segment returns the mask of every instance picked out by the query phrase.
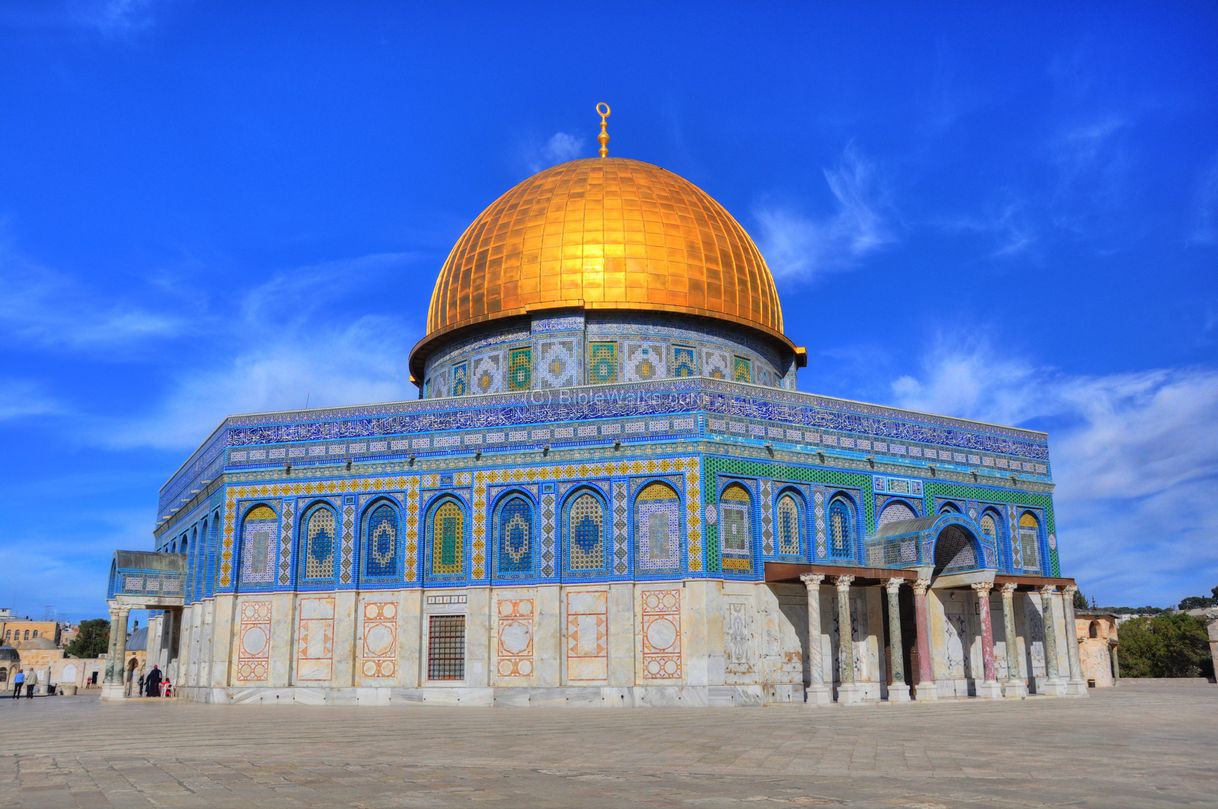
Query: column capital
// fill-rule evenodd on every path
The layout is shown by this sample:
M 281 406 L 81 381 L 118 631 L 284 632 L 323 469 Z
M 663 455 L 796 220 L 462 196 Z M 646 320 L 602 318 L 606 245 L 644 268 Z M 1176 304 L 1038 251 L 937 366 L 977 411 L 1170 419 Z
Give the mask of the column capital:
M 816 573 L 805 573 L 800 575 L 800 580 L 809 588 L 820 585 L 825 580 L 825 575 Z
M 919 578 L 912 583 L 912 588 L 915 594 L 919 596 L 924 596 L 929 588 L 931 583 L 931 579 L 923 579 Z
M 1068 584 L 1063 587 L 1062 592 L 1063 595 L 1072 598 L 1074 594 L 1079 590 L 1076 584 Z
M 835 580 L 835 584 L 838 590 L 844 591 L 849 589 L 855 577 L 852 575 L 838 575 Z
M 987 596 L 993 588 L 993 582 L 987 581 L 975 582 L 970 585 L 971 589 L 976 592 L 980 596 Z
M 1040 588 L 1040 593 L 1044 596 L 1051 596 L 1057 594 L 1057 589 L 1055 585 L 1046 585 Z
M 1001 586 L 1001 590 L 1004 596 L 1009 595 L 1013 595 L 1017 590 L 1018 585 L 1014 583 L 1006 583 Z
M 906 580 L 899 578 L 893 578 L 885 581 L 884 585 L 887 591 L 894 594 L 898 593 L 901 586 Z

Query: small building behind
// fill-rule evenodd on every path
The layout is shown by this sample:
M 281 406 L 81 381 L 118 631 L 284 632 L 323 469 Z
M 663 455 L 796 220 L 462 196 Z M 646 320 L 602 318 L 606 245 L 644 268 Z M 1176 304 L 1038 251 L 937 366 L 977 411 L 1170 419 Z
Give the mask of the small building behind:
M 1076 633 L 1083 676 L 1089 687 L 1113 687 L 1119 679 L 1119 661 L 1118 618 L 1115 614 L 1086 610 L 1078 610 L 1075 617 Z

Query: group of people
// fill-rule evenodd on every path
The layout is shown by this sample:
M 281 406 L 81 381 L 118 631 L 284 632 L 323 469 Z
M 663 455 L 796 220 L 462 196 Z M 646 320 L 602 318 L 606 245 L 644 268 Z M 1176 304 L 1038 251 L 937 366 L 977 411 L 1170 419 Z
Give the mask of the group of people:
M 13 688 L 12 699 L 19 699 L 24 687 L 27 698 L 33 698 L 35 688 L 38 683 L 37 671 L 32 668 L 27 671 L 24 669 L 18 670 L 13 679 Z
M 138 681 L 138 694 L 142 697 L 171 696 L 171 682 L 163 676 L 158 666 L 154 664 L 151 670 L 146 674 L 141 675 Z

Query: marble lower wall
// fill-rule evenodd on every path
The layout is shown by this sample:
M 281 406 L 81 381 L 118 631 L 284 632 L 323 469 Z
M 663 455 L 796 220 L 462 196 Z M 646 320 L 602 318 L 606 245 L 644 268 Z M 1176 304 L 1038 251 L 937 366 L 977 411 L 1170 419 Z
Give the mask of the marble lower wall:
M 180 696 L 206 702 L 322 702 L 372 704 L 415 702 L 463 704 L 682 705 L 802 702 L 808 678 L 806 589 L 802 586 L 710 581 L 586 585 L 221 596 L 191 605 L 182 614 L 180 643 L 174 671 Z M 874 700 L 886 695 L 880 588 L 856 588 L 852 593 L 852 645 L 857 679 Z M 835 591 L 822 587 L 824 680 L 835 681 L 839 648 Z M 453 627 L 463 628 L 464 641 L 453 641 Z

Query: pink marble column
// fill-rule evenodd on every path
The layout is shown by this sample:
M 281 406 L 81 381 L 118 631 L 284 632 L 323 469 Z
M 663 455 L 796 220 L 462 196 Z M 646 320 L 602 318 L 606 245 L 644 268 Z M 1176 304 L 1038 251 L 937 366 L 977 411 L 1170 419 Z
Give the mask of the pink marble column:
M 993 582 L 978 582 L 970 585 L 976 594 L 981 632 L 983 668 L 984 682 L 975 687 L 977 696 L 987 698 L 1001 698 L 1002 694 L 1001 687 L 997 681 L 990 607 L 990 594 L 993 586 Z
M 932 666 L 929 617 L 926 596 L 930 583 L 930 579 L 918 579 L 913 584 L 917 636 L 916 640 L 919 660 L 918 675 L 918 682 L 915 689 L 916 698 L 923 701 L 938 699 Z
M 991 625 L 989 598 L 993 583 L 987 582 L 979 582 L 971 585 L 976 594 L 981 632 L 983 669 L 985 682 L 996 681 L 992 623 Z

